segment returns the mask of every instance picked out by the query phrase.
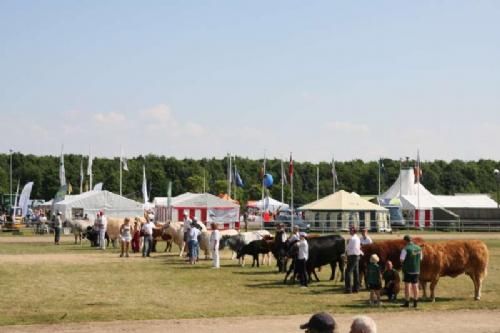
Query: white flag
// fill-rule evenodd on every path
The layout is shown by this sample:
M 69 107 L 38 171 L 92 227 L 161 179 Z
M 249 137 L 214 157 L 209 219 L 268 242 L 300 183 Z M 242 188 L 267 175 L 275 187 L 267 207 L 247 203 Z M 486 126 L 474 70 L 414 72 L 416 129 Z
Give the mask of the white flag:
M 62 151 L 61 150 L 60 163 L 59 175 L 60 181 L 60 185 L 62 186 L 66 185 L 66 180 L 64 162 L 64 156 Z
M 93 191 L 102 191 L 103 185 L 103 183 L 101 182 L 97 184 L 96 184 L 93 189 Z
M 91 152 L 89 152 L 88 160 L 87 173 L 88 176 L 92 175 L 92 162 L 93 158 L 92 157 Z
M 19 206 L 22 210 L 22 216 L 25 217 L 27 216 L 30 196 L 34 182 L 28 182 L 24 187 L 21 193 L 19 200 Z
M 147 187 L 147 183 L 145 169 L 145 165 L 143 165 L 143 178 L 142 191 L 145 205 L 147 202 L 148 204 L 149 199 L 148 198 Z
M 126 157 L 122 157 L 122 162 L 123 170 L 125 171 L 129 171 L 128 166 L 127 159 Z

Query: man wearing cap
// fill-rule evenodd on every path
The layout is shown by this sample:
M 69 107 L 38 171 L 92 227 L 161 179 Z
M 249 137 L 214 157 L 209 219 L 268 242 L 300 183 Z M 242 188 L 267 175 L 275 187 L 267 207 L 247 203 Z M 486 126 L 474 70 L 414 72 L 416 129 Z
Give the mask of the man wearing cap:
M 359 259 L 362 254 L 360 242 L 360 239 L 357 234 L 355 227 L 351 227 L 350 230 L 351 239 L 348 241 L 346 250 L 347 258 L 347 266 L 345 274 L 345 293 L 357 293 L 359 289 L 360 284 L 359 277 Z M 352 285 L 351 282 L 351 274 L 352 276 Z
M 307 323 L 300 325 L 300 328 L 305 330 L 310 333 L 338 333 L 338 328 L 336 323 L 332 316 L 325 312 L 321 312 L 313 315 Z
M 55 245 L 59 245 L 60 238 L 62 227 L 62 219 L 61 215 L 62 215 L 60 211 L 58 211 L 55 219 L 54 228 L 54 241 Z
M 420 265 L 423 255 L 421 247 L 413 243 L 411 238 L 409 235 L 405 235 L 404 238 L 406 244 L 405 248 L 401 252 L 400 259 L 402 263 L 403 279 L 405 286 L 405 301 L 401 307 L 409 307 L 410 299 L 410 292 L 413 299 L 413 304 L 416 308 L 419 295 L 418 287 L 418 283 L 420 270 Z

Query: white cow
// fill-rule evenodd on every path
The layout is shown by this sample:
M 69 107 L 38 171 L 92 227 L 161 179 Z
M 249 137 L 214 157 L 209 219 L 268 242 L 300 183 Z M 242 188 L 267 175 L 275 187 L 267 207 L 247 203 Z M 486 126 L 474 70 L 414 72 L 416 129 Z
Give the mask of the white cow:
M 87 230 L 87 227 L 92 226 L 94 225 L 94 221 L 90 220 L 77 219 L 75 220 L 66 220 L 65 223 L 70 227 L 73 234 L 75 238 L 75 244 L 80 243 L 78 244 L 82 244 L 82 237 L 83 233 Z
M 179 246 L 180 251 L 179 255 L 181 258 L 184 254 L 184 252 L 187 247 L 184 241 L 184 235 L 183 226 L 184 222 L 167 222 L 164 226 L 164 233 L 171 236 L 174 243 Z M 207 231 L 206 226 L 202 223 L 198 223 L 201 227 L 201 231 L 202 239 L 207 236 L 203 236 Z M 208 257 L 207 251 L 209 251 L 209 244 L 205 247 L 200 244 L 200 248 L 205 252 L 205 256 Z M 208 239 L 209 237 L 211 235 L 208 235 Z

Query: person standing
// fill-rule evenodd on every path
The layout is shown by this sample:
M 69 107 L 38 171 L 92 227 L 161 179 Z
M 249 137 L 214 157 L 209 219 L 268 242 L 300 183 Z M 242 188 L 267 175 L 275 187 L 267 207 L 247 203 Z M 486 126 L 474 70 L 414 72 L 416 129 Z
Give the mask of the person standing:
M 217 223 L 211 223 L 212 231 L 210 238 L 210 244 L 212 253 L 213 263 L 212 268 L 216 268 L 216 269 L 220 268 L 220 257 L 219 248 L 221 236 L 220 232 L 219 232 Z
M 141 236 L 141 228 L 140 221 L 138 217 L 136 217 L 134 222 L 133 231 L 131 247 L 132 245 L 132 251 L 135 253 L 139 252 L 141 247 L 140 248 Z
M 361 245 L 365 245 L 372 244 L 373 243 L 372 239 L 368 236 L 368 231 L 366 227 L 364 227 L 361 229 L 362 235 L 360 238 L 360 243 Z
M 107 228 L 107 219 L 105 215 L 104 216 L 104 211 L 101 210 L 99 213 L 99 217 L 97 223 L 98 223 L 99 233 L 99 245 L 101 250 L 105 250 L 106 248 L 106 241 L 105 237 Z
M 121 248 L 121 252 L 120 257 L 123 257 L 125 254 L 125 257 L 129 257 L 129 249 L 132 237 L 132 230 L 130 223 L 130 218 L 126 217 L 123 224 L 120 227 Z
M 380 306 L 381 275 L 379 264 L 378 266 L 379 258 L 377 254 L 371 254 L 370 261 L 367 268 L 367 273 L 366 280 L 368 288 L 370 291 L 370 305 L 375 305 Z
M 153 229 L 155 229 L 154 220 L 150 218 L 143 226 L 142 228 L 144 241 L 143 248 L 142 257 L 150 257 L 150 254 L 152 249 L 153 233 Z
M 300 232 L 299 236 L 300 238 L 297 243 L 298 247 L 298 253 L 295 265 L 296 265 L 296 271 L 299 277 L 301 287 L 307 287 L 308 283 L 308 277 L 306 267 L 309 254 L 309 248 L 308 243 L 306 239 L 306 235 L 304 232 Z
M 195 226 L 193 225 L 189 230 L 188 234 L 188 238 L 189 254 L 190 255 L 189 260 L 190 264 L 195 264 L 198 259 L 198 237 L 201 233 L 199 229 Z
M 402 305 L 402 307 L 409 307 L 410 299 L 411 297 L 413 300 L 413 306 L 417 308 L 418 296 L 419 298 L 418 284 L 420 269 L 420 265 L 423 255 L 421 247 L 413 243 L 411 237 L 408 235 L 404 235 L 404 240 L 406 244 L 405 248 L 401 252 L 400 259 L 402 263 L 403 280 L 405 284 L 405 301 Z
M 359 276 L 359 259 L 362 253 L 360 245 L 360 239 L 357 234 L 355 227 L 351 227 L 350 230 L 351 239 L 348 242 L 346 250 L 347 258 L 347 267 L 345 275 L 345 293 L 357 293 L 359 289 L 360 285 Z
M 187 254 L 188 258 L 190 258 L 189 247 L 188 241 L 189 231 L 191 227 L 192 220 L 189 217 L 189 216 L 187 212 L 184 212 L 183 217 L 184 215 L 183 222 L 183 240 L 185 244 L 184 247 L 187 248 Z
M 54 228 L 54 241 L 55 245 L 59 245 L 62 227 L 62 219 L 61 215 L 62 215 L 60 211 L 58 211 L 55 219 Z

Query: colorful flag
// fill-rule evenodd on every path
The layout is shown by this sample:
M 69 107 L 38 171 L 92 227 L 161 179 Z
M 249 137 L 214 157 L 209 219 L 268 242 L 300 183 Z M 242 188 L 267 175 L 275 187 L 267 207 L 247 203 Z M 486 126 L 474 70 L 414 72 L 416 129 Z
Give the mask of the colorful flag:
M 332 158 L 332 176 L 334 180 L 336 185 L 339 185 L 338 176 L 336 170 L 334 158 Z
M 415 183 L 419 184 L 422 178 L 422 170 L 420 160 L 419 151 L 417 151 L 417 156 L 416 165 L 415 163 L 414 169 Z
M 236 186 L 241 187 L 245 186 L 244 185 L 244 183 L 235 165 L 234 175 L 234 179 Z
M 290 180 L 291 179 L 292 179 L 294 172 L 294 165 L 292 157 L 292 153 L 290 153 L 289 171 Z

